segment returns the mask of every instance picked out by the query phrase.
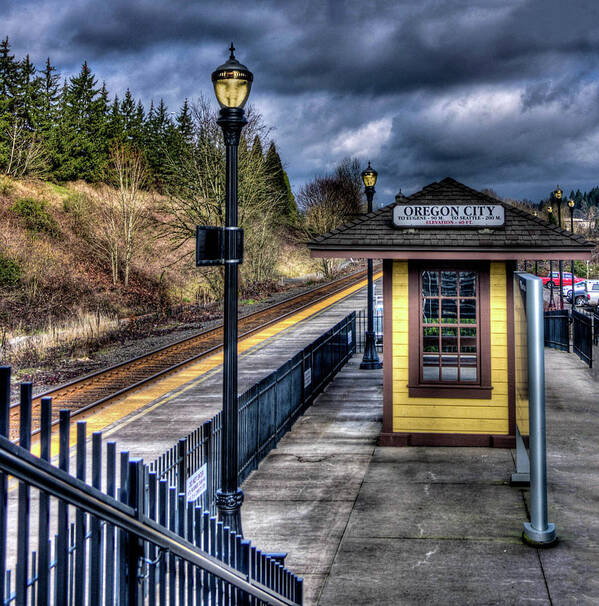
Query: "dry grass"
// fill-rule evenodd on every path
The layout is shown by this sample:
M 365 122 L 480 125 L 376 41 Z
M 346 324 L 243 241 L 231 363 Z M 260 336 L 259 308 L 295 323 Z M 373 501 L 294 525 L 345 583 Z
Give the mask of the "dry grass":
M 282 276 L 288 278 L 295 278 L 320 272 L 318 259 L 312 259 L 307 248 L 303 245 L 299 245 L 286 243 L 282 247 L 276 268 L 278 273 Z
M 31 334 L 24 330 L 9 331 L 5 329 L 0 336 L 0 358 L 3 364 L 13 365 L 19 368 L 27 367 L 38 364 L 43 364 L 58 351 L 67 352 L 71 355 L 79 353 L 85 354 L 99 345 L 105 337 L 119 329 L 120 323 L 116 316 L 106 315 L 99 312 L 93 313 L 78 310 L 70 321 L 60 323 L 49 323 L 44 330 Z

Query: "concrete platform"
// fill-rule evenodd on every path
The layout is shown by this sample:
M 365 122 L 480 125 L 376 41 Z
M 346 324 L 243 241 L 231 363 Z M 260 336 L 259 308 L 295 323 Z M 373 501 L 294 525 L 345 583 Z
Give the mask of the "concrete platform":
M 103 432 L 104 437 L 116 441 L 119 450 L 129 450 L 132 457 L 141 457 L 147 464 L 172 446 L 182 437 L 216 414 L 222 407 L 222 366 L 220 363 L 210 370 L 198 375 L 156 398 L 147 398 L 148 402 L 144 407 L 125 418 L 119 418 L 113 425 Z M 238 383 L 240 394 L 268 375 L 351 312 L 366 307 L 366 289 L 362 288 L 357 292 L 323 310 L 311 315 L 279 332 L 272 331 L 272 336 L 256 338 L 257 344 L 240 354 L 238 360 Z
M 305 578 L 306 604 L 338 605 L 509 604 L 599 604 L 599 440 L 599 385 L 591 380 L 589 369 L 574 355 L 546 349 L 549 505 L 549 520 L 555 523 L 561 541 L 554 549 L 538 550 L 525 546 L 520 539 L 523 522 L 528 521 L 528 490 L 509 487 L 508 480 L 514 466 L 515 451 L 483 448 L 385 448 L 375 445 L 381 424 L 382 398 L 382 371 L 359 371 L 359 356 L 353 359 L 244 484 L 246 499 L 243 509 L 244 533 L 264 549 L 289 552 L 287 567 Z

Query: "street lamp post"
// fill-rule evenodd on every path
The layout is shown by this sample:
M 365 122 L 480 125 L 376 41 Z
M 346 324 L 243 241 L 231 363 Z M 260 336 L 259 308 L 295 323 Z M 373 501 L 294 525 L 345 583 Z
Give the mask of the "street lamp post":
M 376 339 L 374 330 L 373 305 L 373 260 L 368 258 L 367 263 L 368 287 L 367 292 L 368 301 L 367 304 L 367 329 L 365 335 L 365 346 L 363 359 L 360 365 L 360 369 L 378 369 L 382 367 L 376 348 Z M 367 209 L 369 213 L 373 211 L 373 198 L 375 191 L 375 186 L 378 174 L 371 166 L 369 161 L 367 168 L 361 174 L 363 182 L 365 186 L 365 193 L 368 205 Z
M 238 535 L 242 535 L 241 514 L 240 510 L 243 500 L 243 493 L 238 485 L 238 371 L 237 367 L 238 307 L 238 265 L 242 260 L 242 238 L 238 223 L 238 147 L 242 129 L 247 123 L 243 109 L 248 98 L 253 80 L 253 74 L 234 57 L 234 45 L 231 43 L 229 59 L 212 73 L 212 80 L 216 97 L 221 108 L 217 122 L 223 131 L 226 153 L 226 197 L 224 239 L 224 340 L 222 436 L 221 459 L 221 486 L 215 497 L 220 521 Z
M 554 287 L 553 278 L 554 280 L 553 271 L 553 260 L 550 260 L 550 267 L 549 272 L 550 280 L 549 278 L 550 292 L 549 309 L 553 309 L 554 305 Z M 550 219 L 550 223 L 552 215 L 553 209 L 550 204 L 547 209 Z
M 558 225 L 561 229 L 562 225 L 562 214 L 561 210 L 562 204 L 562 191 L 558 185 L 556 189 L 553 193 L 553 197 L 557 200 L 558 212 Z M 564 310 L 563 309 L 564 305 L 563 304 L 563 260 L 560 259 L 558 265 L 559 265 L 560 287 L 560 309 Z
M 573 311 L 575 308 L 576 297 L 575 296 L 575 288 L 574 271 L 575 267 L 574 260 L 571 260 L 571 269 L 572 291 L 572 296 L 571 307 Z M 571 233 L 574 234 L 574 227 L 573 220 L 575 203 L 573 199 L 568 200 L 568 205 L 570 213 L 570 225 Z

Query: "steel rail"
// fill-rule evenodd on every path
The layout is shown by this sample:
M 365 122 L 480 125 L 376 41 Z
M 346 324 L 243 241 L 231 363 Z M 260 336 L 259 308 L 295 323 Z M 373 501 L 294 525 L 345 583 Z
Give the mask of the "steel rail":
M 4 436 L 0 436 L 0 469 L 7 474 L 41 490 L 146 541 L 151 543 L 223 580 L 241 590 L 272 606 L 295 606 L 296 603 L 282 596 L 274 595 L 263 586 L 251 580 L 249 576 L 241 573 L 213 557 L 198 551 L 195 546 L 157 523 L 128 505 L 117 501 L 43 460 L 36 457 L 26 450 L 14 444 Z
M 322 296 L 310 299 L 305 303 L 258 325 L 240 334 L 240 339 L 245 338 L 257 332 L 328 298 L 359 282 L 366 275 L 366 271 L 359 271 L 324 285 L 318 286 L 303 293 L 289 297 L 275 304 L 242 316 L 239 320 L 248 320 L 268 313 L 320 291 L 325 291 Z M 160 347 L 136 357 L 94 372 L 53 388 L 43 393 L 35 395 L 33 399 L 34 405 L 40 402 L 42 397 L 51 397 L 88 382 L 92 382 L 103 375 L 108 375 L 116 370 L 148 360 L 157 355 L 171 350 L 175 351 L 179 347 L 199 339 L 217 335 L 222 329 L 222 324 L 215 326 L 170 344 Z M 82 406 L 71 410 L 71 417 L 83 414 L 99 406 L 124 395 L 211 354 L 215 353 L 222 349 L 222 342 L 181 361 L 160 370 L 138 381 Z M 19 407 L 18 401 L 10 406 L 12 413 Z M 39 428 L 35 428 L 30 435 L 34 436 L 40 432 Z M 56 426 L 60 420 L 54 419 L 51 426 Z M 19 439 L 14 439 L 14 443 L 19 443 Z
M 135 357 L 116 364 L 93 372 L 53 388 L 40 394 L 36 394 L 33 399 L 36 400 L 45 397 L 51 397 L 53 393 L 63 390 L 122 367 L 154 356 L 159 353 L 210 334 L 215 333 L 223 327 L 222 322 L 215 326 L 175 342 L 160 347 Z M 239 321 L 246 320 L 252 317 L 284 305 L 305 296 L 335 284 L 342 281 L 351 281 L 350 278 L 355 278 L 357 282 L 359 278 L 366 275 L 366 271 L 359 271 L 332 282 L 316 287 L 298 295 L 293 296 L 278 302 L 261 310 L 244 315 L 239 317 Z M 315 303 L 343 289 L 348 285 L 328 293 L 322 298 L 311 301 L 308 305 Z M 11 404 L 10 408 L 15 408 L 19 406 L 18 402 Z M 298 311 L 306 307 L 302 306 L 293 311 Z M 268 325 L 274 321 L 270 321 L 259 327 Z M 286 317 L 288 313 L 278 318 Z

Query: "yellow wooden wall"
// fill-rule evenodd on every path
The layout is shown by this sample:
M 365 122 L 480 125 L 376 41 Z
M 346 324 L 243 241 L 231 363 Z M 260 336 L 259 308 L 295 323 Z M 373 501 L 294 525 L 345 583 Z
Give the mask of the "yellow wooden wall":
M 408 393 L 409 336 L 408 331 L 408 261 L 394 261 L 392 278 L 393 316 L 392 354 L 393 364 L 393 432 L 400 432 L 495 434 L 508 434 L 507 326 L 506 266 L 504 262 L 491 262 L 490 267 L 490 289 L 491 359 L 492 399 L 461 399 L 410 397 Z

